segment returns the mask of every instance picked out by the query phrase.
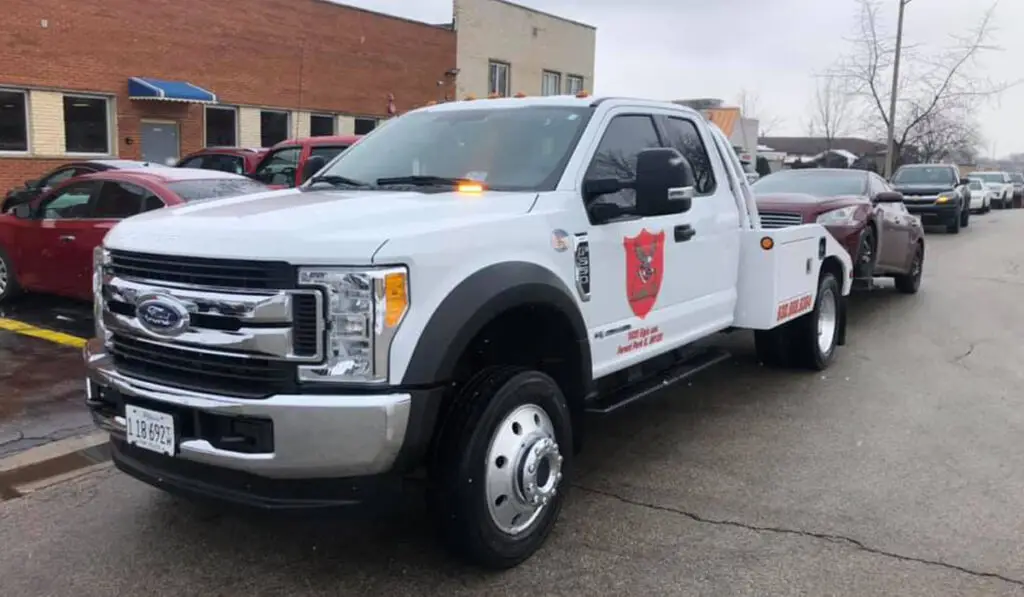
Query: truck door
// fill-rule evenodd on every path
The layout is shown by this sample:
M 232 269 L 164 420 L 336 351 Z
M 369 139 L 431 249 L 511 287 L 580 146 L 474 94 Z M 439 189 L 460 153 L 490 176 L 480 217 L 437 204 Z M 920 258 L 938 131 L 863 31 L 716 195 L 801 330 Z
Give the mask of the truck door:
M 595 376 L 599 377 L 690 341 L 701 335 L 708 322 L 701 317 L 708 309 L 709 299 L 718 281 L 701 276 L 707 267 L 701 261 L 709 258 L 702 244 L 694 241 L 699 236 L 703 210 L 692 209 L 686 213 L 647 217 L 636 216 L 631 211 L 635 205 L 635 193 L 629 189 L 585 199 L 591 225 L 588 231 L 589 259 L 589 296 L 583 304 L 591 330 Z M 638 153 L 644 149 L 664 146 L 665 140 L 651 113 L 637 113 L 621 107 L 606 114 L 604 131 L 591 156 L 582 180 L 614 178 L 633 179 Z M 620 213 L 613 218 L 599 216 L 601 209 Z

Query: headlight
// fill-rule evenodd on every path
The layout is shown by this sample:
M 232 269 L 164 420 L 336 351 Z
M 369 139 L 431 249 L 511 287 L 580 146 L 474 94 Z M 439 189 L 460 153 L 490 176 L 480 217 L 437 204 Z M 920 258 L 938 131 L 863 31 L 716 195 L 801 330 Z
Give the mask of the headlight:
M 857 222 L 856 214 L 858 209 L 854 206 L 851 206 L 829 211 L 821 214 L 817 217 L 816 222 L 823 225 L 851 225 Z
M 319 287 L 326 294 L 325 359 L 323 364 L 299 367 L 300 382 L 344 382 L 382 383 L 387 381 L 391 342 L 409 308 L 409 293 L 408 274 L 404 267 L 375 269 L 327 268 L 302 268 L 299 272 L 299 285 Z
M 949 196 L 944 194 L 937 196 L 936 203 L 939 204 L 943 204 L 948 202 L 952 200 L 953 199 Z
M 110 261 L 110 254 L 104 247 L 99 246 L 94 249 L 93 256 L 93 272 L 92 277 L 93 303 L 93 313 L 96 338 L 104 338 L 105 334 L 105 327 L 103 323 L 103 288 L 104 278 L 106 274 L 106 267 Z

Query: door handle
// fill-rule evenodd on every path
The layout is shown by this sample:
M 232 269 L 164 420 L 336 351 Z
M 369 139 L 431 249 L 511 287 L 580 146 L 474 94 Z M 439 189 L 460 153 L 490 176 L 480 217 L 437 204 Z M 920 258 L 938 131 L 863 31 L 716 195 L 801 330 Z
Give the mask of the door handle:
M 59 237 L 59 241 L 63 243 L 68 243 L 73 241 L 77 238 L 73 235 L 62 235 Z
M 674 238 L 675 242 L 685 242 L 693 238 L 696 233 L 695 229 L 689 224 L 685 224 L 674 227 Z

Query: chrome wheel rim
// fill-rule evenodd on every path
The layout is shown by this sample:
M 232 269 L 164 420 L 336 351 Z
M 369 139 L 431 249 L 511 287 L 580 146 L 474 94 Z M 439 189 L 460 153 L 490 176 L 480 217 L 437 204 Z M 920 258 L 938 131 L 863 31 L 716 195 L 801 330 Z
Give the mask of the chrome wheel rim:
M 863 267 L 869 266 L 872 262 L 873 258 L 873 250 L 871 238 L 867 233 L 862 237 L 860 251 L 860 265 Z
M 834 293 L 830 287 L 822 292 L 819 299 L 817 327 L 818 337 L 818 346 L 821 354 L 826 355 L 831 351 L 836 334 L 838 319 L 837 314 L 838 311 Z
M 562 477 L 562 456 L 555 438 L 554 426 L 544 409 L 534 404 L 525 404 L 510 412 L 494 430 L 487 453 L 486 469 L 486 495 L 490 516 L 499 530 L 508 535 L 520 535 L 534 525 L 555 497 Z
M 914 262 L 912 268 L 912 276 L 914 279 L 918 279 L 921 277 L 923 269 L 923 256 L 920 248 L 916 253 Z
M 6 262 L 2 259 L 0 259 L 0 296 L 6 291 L 8 284 L 8 270 Z

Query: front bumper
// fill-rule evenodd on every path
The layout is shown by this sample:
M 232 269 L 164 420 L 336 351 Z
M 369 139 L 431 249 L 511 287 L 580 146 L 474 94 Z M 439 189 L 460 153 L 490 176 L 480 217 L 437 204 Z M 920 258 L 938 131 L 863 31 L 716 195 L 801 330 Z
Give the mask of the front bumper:
M 89 391 L 86 401 L 98 426 L 110 432 L 119 466 L 134 466 L 132 462 L 142 462 L 158 476 L 161 465 L 173 476 L 172 468 L 188 478 L 180 461 L 217 469 L 225 469 L 265 479 L 331 479 L 379 475 L 391 471 L 404 447 L 415 393 L 275 395 L 265 399 L 241 399 L 171 388 L 123 376 L 115 369 L 101 342 L 93 339 L 84 347 Z M 173 415 L 175 419 L 177 449 L 174 458 L 126 445 L 125 403 Z M 249 443 L 236 441 L 241 436 L 253 438 Z
M 954 201 L 942 204 L 932 203 L 915 203 L 911 201 L 905 201 L 905 207 L 909 213 L 920 217 L 923 224 L 938 223 L 950 223 L 956 220 L 959 216 L 959 211 L 958 204 Z

